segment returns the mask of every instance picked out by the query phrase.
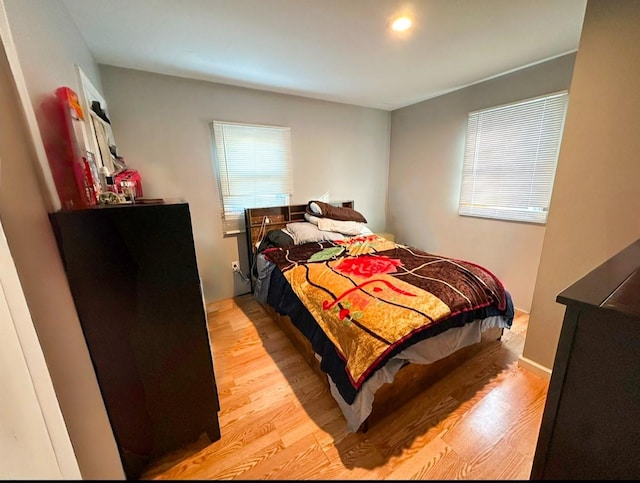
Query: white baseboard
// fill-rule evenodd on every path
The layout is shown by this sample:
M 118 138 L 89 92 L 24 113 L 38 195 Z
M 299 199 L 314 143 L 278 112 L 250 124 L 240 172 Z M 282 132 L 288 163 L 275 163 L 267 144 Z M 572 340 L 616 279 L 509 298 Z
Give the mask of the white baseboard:
M 213 305 L 206 305 L 206 312 L 209 313 L 213 313 L 218 311 L 219 309 L 217 306 Z
M 520 356 L 518 360 L 518 366 L 538 376 L 543 378 L 548 381 L 550 381 L 552 371 L 544 366 L 541 365 L 527 358 Z
M 228 299 L 225 299 L 214 302 L 207 304 L 205 304 L 206 310 L 208 314 L 214 313 L 219 311 L 231 309 L 235 305 L 232 297 Z

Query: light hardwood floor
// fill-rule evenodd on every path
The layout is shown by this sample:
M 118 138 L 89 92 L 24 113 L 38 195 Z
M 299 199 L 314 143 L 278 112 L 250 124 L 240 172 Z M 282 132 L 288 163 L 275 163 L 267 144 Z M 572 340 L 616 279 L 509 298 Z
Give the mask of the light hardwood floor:
M 219 415 L 222 438 L 211 444 L 205 439 L 165 456 L 149 466 L 142 479 L 278 479 L 282 480 L 309 479 L 529 479 L 530 472 L 548 386 L 547 381 L 518 367 L 517 360 L 522 351 L 528 320 L 527 314 L 518 314 L 511 330 L 506 330 L 501 342 L 488 347 L 389 417 L 372 426 L 367 433 L 350 433 L 337 405 L 324 385 L 293 347 L 288 339 L 250 294 L 218 303 L 215 312 L 209 314 L 209 325 L 221 408 Z

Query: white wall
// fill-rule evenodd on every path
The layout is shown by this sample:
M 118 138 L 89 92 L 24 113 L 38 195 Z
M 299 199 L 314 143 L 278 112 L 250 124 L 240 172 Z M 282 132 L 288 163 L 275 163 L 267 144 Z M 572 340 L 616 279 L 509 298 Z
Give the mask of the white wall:
M 554 302 L 560 292 L 640 237 L 640 95 L 640 0 L 589 0 L 587 6 L 574 72 L 569 103 L 552 198 L 523 357 L 547 368 L 553 367 L 565 306 Z M 602 330 L 616 330 L 613 326 Z
M 458 206 L 468 112 L 562 90 L 569 88 L 575 54 L 571 54 L 520 71 L 484 82 L 392 112 L 391 121 L 391 146 L 389 171 L 387 229 L 396 234 L 396 240 L 435 253 L 469 260 L 487 267 L 501 279 L 512 296 L 517 308 L 529 312 L 545 230 L 545 226 L 513 222 L 458 216 Z
M 207 303 L 248 292 L 249 288 L 231 270 L 231 262 L 239 259 L 243 272 L 249 272 L 245 233 L 223 238 L 218 187 L 212 160 L 212 142 L 209 121 L 216 120 L 285 126 L 291 127 L 294 182 L 293 203 L 305 203 L 328 192 L 332 200 L 354 199 L 357 210 L 363 213 L 373 230 L 384 230 L 389 146 L 389 113 L 384 111 L 181 78 L 109 66 L 100 66 L 105 98 L 108 105 L 117 147 L 129 166 L 140 171 L 145 197 L 182 198 L 190 203 L 197 257 Z
M 12 35 L 20 56 L 22 68 L 34 107 L 38 107 L 44 95 L 51 95 L 52 87 L 69 86 L 78 92 L 78 87 L 75 70 L 75 64 L 81 65 L 85 73 L 96 87 L 101 90 L 101 82 L 97 66 L 85 42 L 62 0 L 3 0 L 9 19 Z
M 0 128 L 0 217 L 49 370 L 83 478 L 88 479 L 118 479 L 124 476 L 114 439 L 52 231 L 48 218 L 46 196 L 41 187 L 35 148 L 25 125 L 25 112 L 17 95 L 13 77 L 3 48 L 8 38 L 3 37 L 0 52 Z M 78 89 L 74 64 L 81 64 L 85 72 L 92 73 L 98 86 L 97 69 L 82 38 L 60 0 L 5 0 L 5 8 L 18 59 L 26 80 L 26 86 L 36 112 L 43 97 L 62 85 Z

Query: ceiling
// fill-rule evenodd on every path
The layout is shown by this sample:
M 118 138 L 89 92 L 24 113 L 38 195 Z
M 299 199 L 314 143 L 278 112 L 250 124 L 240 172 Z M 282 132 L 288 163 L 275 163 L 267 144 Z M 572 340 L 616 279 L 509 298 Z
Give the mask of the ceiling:
M 166 0 L 63 0 L 75 21 L 95 59 L 99 63 L 388 110 L 404 107 L 496 76 L 575 51 L 578 46 L 586 0 Z M 414 20 L 414 28 L 402 34 L 389 29 L 390 20 L 398 13 L 408 13 Z

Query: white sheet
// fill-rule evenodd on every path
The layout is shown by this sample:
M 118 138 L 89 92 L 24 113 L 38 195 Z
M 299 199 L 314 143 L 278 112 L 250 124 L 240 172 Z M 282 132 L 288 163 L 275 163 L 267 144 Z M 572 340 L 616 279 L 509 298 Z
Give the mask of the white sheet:
M 375 392 L 385 383 L 392 382 L 395 376 L 406 361 L 421 364 L 429 364 L 445 357 L 462 348 L 480 341 L 482 332 L 489 328 L 496 327 L 507 328 L 507 317 L 495 316 L 469 323 L 462 327 L 452 328 L 436 336 L 421 341 L 404 350 L 391 359 L 369 379 L 364 383 L 351 406 L 345 402 L 331 378 L 327 376 L 332 395 L 337 402 L 344 415 L 350 432 L 356 432 L 361 425 L 371 413 Z

